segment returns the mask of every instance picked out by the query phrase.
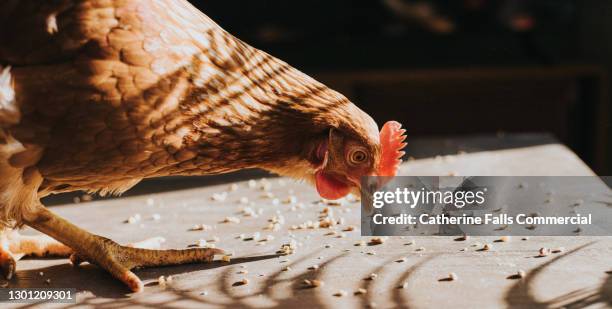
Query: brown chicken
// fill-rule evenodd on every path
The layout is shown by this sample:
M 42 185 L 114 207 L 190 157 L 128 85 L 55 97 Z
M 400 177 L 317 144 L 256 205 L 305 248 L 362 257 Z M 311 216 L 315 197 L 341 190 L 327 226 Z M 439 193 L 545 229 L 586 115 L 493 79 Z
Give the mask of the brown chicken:
M 174 175 L 197 175 L 223 173 L 245 168 L 258 168 L 313 182 L 322 198 L 335 199 L 360 190 L 360 177 L 370 175 L 395 175 L 405 138 L 398 122 L 388 122 L 379 133 L 375 122 L 346 98 L 281 61 L 231 36 L 185 0 L 4 0 L 0 5 L 0 172 L 0 225 L 5 229 L 1 236 L 0 262 L 4 275 L 10 279 L 15 270 L 15 260 L 22 255 L 72 255 L 73 264 L 86 260 L 105 269 L 136 292 L 142 290 L 143 284 L 130 268 L 209 261 L 220 249 L 152 250 L 133 245 L 122 246 L 110 240 L 87 232 L 51 212 L 41 204 L 40 198 L 55 193 L 82 190 L 103 195 L 123 193 L 144 178 Z M 26 224 L 55 239 L 21 236 L 12 229 Z

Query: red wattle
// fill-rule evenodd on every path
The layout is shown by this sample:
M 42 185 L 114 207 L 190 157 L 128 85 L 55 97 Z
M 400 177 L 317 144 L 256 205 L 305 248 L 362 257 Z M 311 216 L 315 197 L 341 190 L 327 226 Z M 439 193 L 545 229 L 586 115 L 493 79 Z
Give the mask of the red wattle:
M 320 196 L 326 199 L 333 200 L 341 198 L 349 194 L 351 189 L 352 188 L 348 185 L 331 177 L 322 171 L 316 171 L 315 176 L 316 187 Z

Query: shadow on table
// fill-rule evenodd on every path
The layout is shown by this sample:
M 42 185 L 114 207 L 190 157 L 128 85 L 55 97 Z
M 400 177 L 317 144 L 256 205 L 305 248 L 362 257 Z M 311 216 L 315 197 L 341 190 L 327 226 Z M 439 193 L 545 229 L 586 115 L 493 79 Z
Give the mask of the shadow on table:
M 227 266 L 236 265 L 277 258 L 279 255 L 265 255 L 232 259 L 230 263 L 215 262 L 207 264 L 196 264 L 146 269 L 136 272 L 150 289 L 155 289 L 156 280 L 159 275 L 176 275 L 221 267 L 227 267 L 212 284 L 217 294 L 206 296 L 198 293 L 211 287 L 210 282 L 190 282 L 197 284 L 189 286 L 170 286 L 166 289 L 157 291 L 151 290 L 147 293 L 131 295 L 123 285 L 99 268 L 89 265 L 79 268 L 74 268 L 67 263 L 40 269 L 18 272 L 14 285 L 21 287 L 76 287 L 78 291 L 88 291 L 94 295 L 79 300 L 79 304 L 55 304 L 67 308 L 87 306 L 109 308 L 130 306 L 168 308 L 203 307 L 207 305 L 231 308 L 254 308 L 251 301 L 253 297 L 266 297 L 275 304 L 270 307 L 279 308 L 319 308 L 327 305 L 319 289 L 309 289 L 302 284 L 304 280 L 322 279 L 322 272 L 305 270 L 300 272 L 295 270 L 300 269 L 303 263 L 321 254 L 320 250 L 289 261 L 285 266 L 293 267 L 293 271 L 286 273 L 281 268 L 267 275 L 263 284 L 243 289 L 232 289 L 232 274 L 236 272 L 236 268 Z M 606 273 L 606 278 L 601 285 L 574 291 L 549 300 L 539 300 L 533 295 L 535 278 L 546 269 L 558 261 L 569 257 L 593 244 L 592 242 L 573 249 L 561 255 L 557 256 L 529 271 L 524 279 L 515 281 L 505 295 L 505 303 L 512 308 L 524 307 L 535 308 L 579 308 L 595 304 L 612 305 L 612 272 Z M 396 287 L 408 281 L 426 265 L 432 266 L 437 260 L 441 260 L 442 255 L 435 254 L 416 259 L 414 263 L 407 263 L 397 281 L 389 282 L 388 289 L 392 289 L 390 299 L 397 307 L 408 308 L 415 292 L 405 289 L 400 290 Z M 334 263 L 339 264 L 347 263 L 353 258 L 343 253 L 328 258 L 319 265 L 321 269 L 332 268 Z M 275 294 L 277 288 L 287 287 L 288 283 L 292 295 L 279 298 Z M 359 299 L 361 305 L 366 306 L 373 301 L 372 296 L 368 293 Z M 367 268 L 356 270 L 365 274 L 382 272 L 382 266 L 375 269 Z M 359 281 L 359 287 L 370 290 L 371 281 Z M 44 278 L 53 278 L 50 285 L 44 285 Z M 393 257 L 381 265 L 388 265 L 399 257 Z M 37 304 L 27 304 L 20 308 L 34 308 Z M 155 298 L 159 293 L 164 293 L 161 299 Z M 44 277 L 38 276 L 40 271 L 45 273 Z
M 606 280 L 599 286 L 576 290 L 547 301 L 541 301 L 536 299 L 531 292 L 531 287 L 536 277 L 548 267 L 560 260 L 568 257 L 594 244 L 596 242 L 589 242 L 554 258 L 540 265 L 528 272 L 524 280 L 517 281 L 506 294 L 505 300 L 509 308 L 582 308 L 597 304 L 606 304 L 612 307 L 612 272 L 608 271 Z
M 77 293 L 86 291 L 91 293 L 96 297 L 100 297 L 118 299 L 131 297 L 131 293 L 122 283 L 115 279 L 105 271 L 97 266 L 86 263 L 76 268 L 67 262 L 62 264 L 42 268 L 20 271 L 18 271 L 15 278 L 10 282 L 8 287 L 31 288 L 76 288 Z M 226 262 L 216 261 L 209 263 L 199 263 L 134 270 L 134 271 L 145 284 L 145 286 L 157 285 L 157 280 L 161 272 L 166 276 L 170 276 L 199 271 L 264 260 L 278 258 L 278 254 L 267 255 L 237 258 L 228 263 Z M 49 284 L 44 281 L 48 279 L 51 280 Z

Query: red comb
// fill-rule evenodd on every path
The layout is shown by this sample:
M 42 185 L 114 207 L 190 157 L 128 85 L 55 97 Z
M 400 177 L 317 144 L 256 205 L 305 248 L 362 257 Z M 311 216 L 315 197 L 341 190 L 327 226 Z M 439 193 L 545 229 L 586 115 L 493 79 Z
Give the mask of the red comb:
M 407 145 L 404 141 L 406 137 L 404 129 L 401 129 L 401 123 L 394 121 L 387 121 L 382 128 L 380 132 L 381 153 L 381 157 L 378 169 L 378 176 L 395 176 L 401 162 L 401 158 L 405 153 L 404 151 L 400 151 Z

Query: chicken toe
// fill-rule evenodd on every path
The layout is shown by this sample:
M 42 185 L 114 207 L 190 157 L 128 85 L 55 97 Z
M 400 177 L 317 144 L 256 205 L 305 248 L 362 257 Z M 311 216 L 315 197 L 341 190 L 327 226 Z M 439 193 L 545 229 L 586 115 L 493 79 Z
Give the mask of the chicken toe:
M 152 237 L 138 242 L 127 244 L 126 247 L 138 248 L 145 249 L 160 249 L 162 244 L 166 240 L 162 237 Z M 87 258 L 77 253 L 72 253 L 70 256 L 70 261 L 74 266 L 78 266 L 83 263 L 88 261 Z
M 6 280 L 10 280 L 14 275 L 16 270 L 16 261 L 8 251 L 3 249 L 0 249 L 0 272 L 1 274 Z
M 19 259 L 24 256 L 45 257 L 53 256 L 56 257 L 68 257 L 73 253 L 72 249 L 46 235 L 36 235 L 32 236 L 26 235 L 20 235 L 15 231 L 9 239 L 9 250 L 16 259 Z
M 0 273 L 5 279 L 9 280 L 14 276 L 16 269 L 16 261 L 25 256 L 48 257 L 48 256 L 65 257 L 69 256 L 73 252 L 70 248 L 55 240 L 46 235 L 36 235 L 32 236 L 19 234 L 16 230 L 6 229 L 0 232 Z

